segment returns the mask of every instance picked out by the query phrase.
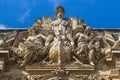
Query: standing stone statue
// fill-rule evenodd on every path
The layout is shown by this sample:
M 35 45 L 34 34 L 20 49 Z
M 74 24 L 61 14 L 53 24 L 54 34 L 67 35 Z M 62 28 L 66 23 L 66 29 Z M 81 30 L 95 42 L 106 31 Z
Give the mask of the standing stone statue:
M 68 46 L 64 47 L 64 44 L 67 38 L 69 40 L 72 47 L 74 47 L 74 40 L 72 36 L 72 32 L 71 34 L 69 30 L 68 32 L 69 28 L 68 30 L 69 25 L 68 27 L 68 22 L 65 20 L 63 18 L 65 12 L 63 7 L 62 6 L 58 6 L 56 10 L 56 14 L 57 16 L 56 20 L 51 23 L 52 24 L 52 28 L 54 35 L 54 39 L 53 42 L 54 42 L 54 40 L 58 40 L 56 41 L 59 43 L 53 43 L 54 49 L 53 47 L 51 47 L 50 52 L 50 57 L 49 55 L 50 59 L 51 59 L 55 61 L 58 61 L 58 64 L 61 64 L 62 61 L 69 61 L 70 59 L 70 53 L 69 52 L 71 51 L 68 51 L 66 54 L 66 50 L 68 50 L 70 50 L 65 48 Z M 55 45 L 56 45 L 56 49 L 55 49 Z M 64 57 L 60 57 L 63 56 L 64 55 Z M 57 47 L 58 46 L 60 47 Z M 56 53 L 55 51 L 56 50 Z M 58 60 L 55 60 L 56 59 Z
M 67 25 L 69 24 L 68 21 L 64 20 L 64 18 L 63 17 L 65 12 L 63 7 L 62 6 L 58 6 L 56 10 L 56 14 L 57 16 L 56 20 L 52 22 L 53 27 L 52 28 L 54 32 L 54 34 L 56 37 L 60 35 L 63 39 L 65 37 L 69 40 L 70 40 L 72 46 L 74 46 L 74 40 L 71 32 L 69 28 L 70 26 Z

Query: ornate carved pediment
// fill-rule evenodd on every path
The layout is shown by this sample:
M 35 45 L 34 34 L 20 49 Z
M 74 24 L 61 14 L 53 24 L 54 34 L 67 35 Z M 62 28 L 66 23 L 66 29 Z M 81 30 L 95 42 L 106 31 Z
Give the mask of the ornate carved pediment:
M 85 23 L 85 21 L 81 19 L 80 20 L 74 17 L 67 18 L 67 19 L 63 18 L 64 14 L 64 8 L 60 6 L 59 6 L 56 11 L 56 19 L 52 19 L 50 16 L 44 16 L 41 20 L 41 18 L 37 19 L 35 23 L 27 30 L 19 32 L 16 31 L 10 32 L 0 38 L 0 44 L 1 48 L 0 53 L 0 58 L 4 58 L 5 67 L 7 69 L 9 68 L 8 72 L 11 74 L 6 74 L 7 71 L 4 72 L 5 74 L 2 73 L 2 75 L 10 78 L 11 80 L 20 79 L 26 80 L 25 77 L 29 80 L 82 80 L 111 80 L 111 78 L 120 78 L 119 74 L 120 66 L 120 41 L 119 36 L 108 31 L 103 31 L 101 32 L 93 29 Z M 0 67 L 1 65 L 3 68 L 3 63 L 0 63 Z M 17 73 L 15 74 L 11 71 L 16 71 Z M 3 52 L 8 51 L 6 54 Z M 15 65 L 17 66 L 12 66 Z

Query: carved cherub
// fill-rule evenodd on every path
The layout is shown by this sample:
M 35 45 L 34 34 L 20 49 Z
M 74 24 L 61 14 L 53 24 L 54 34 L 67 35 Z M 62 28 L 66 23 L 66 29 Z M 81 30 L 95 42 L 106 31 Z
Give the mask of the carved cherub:
M 31 36 L 38 35 L 40 32 L 42 28 L 42 21 L 39 17 L 35 22 L 28 30 L 29 35 Z
M 87 36 L 82 34 L 81 34 L 78 39 L 77 42 L 78 42 L 77 45 L 77 49 L 78 49 L 77 53 L 78 55 L 83 54 L 85 54 L 86 56 L 88 49 Z
M 70 22 L 69 24 L 72 26 L 72 30 L 76 30 L 74 29 L 78 28 L 78 22 L 77 18 L 73 17 L 71 17 L 69 18 Z
M 86 25 L 85 21 L 82 19 L 81 18 L 78 22 L 80 29 L 81 27 L 81 32 L 84 34 L 89 36 L 91 34 L 92 30 L 92 28 Z
M 51 22 L 54 20 L 49 16 L 45 16 L 42 18 L 43 24 L 41 25 L 45 27 L 44 28 L 48 30 L 48 31 L 52 29 Z
M 103 62 L 101 61 L 105 59 L 102 58 L 105 58 L 106 50 L 108 53 L 109 48 L 106 47 L 105 45 L 106 45 L 103 40 L 103 37 L 100 36 L 96 37 L 89 43 L 89 61 L 92 66 L 94 61 L 97 65 L 98 62 Z
M 50 16 L 44 16 L 42 20 L 43 20 L 43 24 L 42 25 L 47 32 L 45 33 L 48 33 L 45 37 L 43 36 L 45 39 L 45 45 L 46 47 L 50 46 L 50 44 L 53 40 L 53 34 L 54 36 L 52 29 L 52 25 L 50 24 L 54 21 L 53 20 Z

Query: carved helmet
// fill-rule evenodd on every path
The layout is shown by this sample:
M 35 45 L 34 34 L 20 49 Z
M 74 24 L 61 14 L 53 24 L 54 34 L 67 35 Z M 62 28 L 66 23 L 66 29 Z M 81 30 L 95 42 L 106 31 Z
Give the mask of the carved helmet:
M 62 6 L 58 6 L 56 9 L 56 14 L 60 12 L 61 12 L 65 13 L 64 8 Z
M 40 18 L 38 18 L 38 20 L 37 18 L 35 22 L 38 24 L 40 23 L 41 24 L 42 23 L 42 19 Z

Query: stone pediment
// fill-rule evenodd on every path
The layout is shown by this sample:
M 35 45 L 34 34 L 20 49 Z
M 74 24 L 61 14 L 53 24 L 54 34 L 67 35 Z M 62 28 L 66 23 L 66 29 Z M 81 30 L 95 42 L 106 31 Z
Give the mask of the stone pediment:
M 33 25 L 27 29 L 9 30 L 2 30 L 0 34 L 1 34 L 0 39 L 0 59 L 4 59 L 0 61 L 0 72 L 1 70 L 0 78 L 3 79 L 9 78 L 9 80 L 17 80 L 15 79 L 24 80 L 77 80 L 100 80 L 104 79 L 105 80 L 118 79 L 120 78 L 119 73 L 120 75 L 120 33 L 119 35 L 120 30 L 116 29 L 94 29 L 86 24 L 84 20 L 80 19 L 80 20 L 74 17 L 66 18 L 62 17 L 64 16 L 64 8 L 60 6 L 56 8 L 56 19 L 53 19 L 49 16 L 44 16 L 41 20 L 41 18 L 37 19 Z M 14 73 L 16 70 L 16 74 Z M 5 65 L 2 64 L 4 63 Z

